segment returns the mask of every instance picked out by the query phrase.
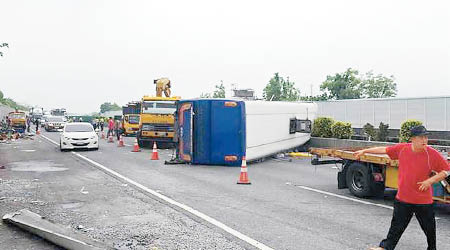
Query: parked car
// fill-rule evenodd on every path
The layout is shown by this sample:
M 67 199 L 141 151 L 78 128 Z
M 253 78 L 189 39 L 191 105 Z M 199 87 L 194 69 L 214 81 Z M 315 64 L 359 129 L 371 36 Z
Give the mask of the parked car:
M 64 127 L 63 131 L 60 138 L 60 150 L 62 151 L 72 149 L 76 149 L 81 148 L 99 150 L 99 140 L 98 136 L 95 132 L 92 125 L 86 122 L 75 122 L 73 123 L 67 123 Z
M 44 127 L 46 131 L 56 131 L 61 130 L 64 128 L 65 122 L 63 118 L 64 117 L 49 116 L 51 117 L 45 117 Z

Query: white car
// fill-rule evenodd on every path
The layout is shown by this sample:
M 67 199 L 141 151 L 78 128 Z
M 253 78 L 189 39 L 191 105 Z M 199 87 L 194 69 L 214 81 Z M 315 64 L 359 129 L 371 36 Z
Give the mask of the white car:
M 98 150 L 99 146 L 99 140 L 98 136 L 95 132 L 92 125 L 86 122 L 76 122 L 74 123 L 66 123 L 60 138 L 60 150 L 62 151 L 72 149 L 77 149 L 81 148 Z

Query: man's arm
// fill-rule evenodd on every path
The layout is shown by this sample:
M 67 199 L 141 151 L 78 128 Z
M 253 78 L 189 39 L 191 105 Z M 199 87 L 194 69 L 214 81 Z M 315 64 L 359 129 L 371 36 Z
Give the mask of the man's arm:
M 371 147 L 373 148 L 369 148 L 360 150 L 354 152 L 353 154 L 358 160 L 363 154 L 367 153 L 376 154 L 386 154 L 386 148 L 388 147 Z
M 420 185 L 419 189 L 420 191 L 424 191 L 428 190 L 428 188 L 435 183 L 444 180 L 450 174 L 449 171 L 441 171 L 440 173 L 433 176 L 422 182 L 420 182 L 416 183 Z

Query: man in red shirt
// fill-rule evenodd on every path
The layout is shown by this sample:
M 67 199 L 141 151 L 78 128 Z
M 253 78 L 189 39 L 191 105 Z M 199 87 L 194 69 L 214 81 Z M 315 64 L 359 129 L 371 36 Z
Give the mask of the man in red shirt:
M 113 117 L 110 117 L 108 123 L 108 129 L 107 136 L 109 139 L 109 136 L 113 136 L 114 132 L 114 122 L 112 118 Z
M 417 126 L 411 129 L 411 143 L 402 143 L 387 147 L 377 147 L 360 150 L 354 153 L 355 157 L 358 158 L 365 153 L 380 154 L 387 154 L 392 160 L 399 160 L 398 175 L 398 190 L 394 204 L 393 216 L 387 238 L 380 242 L 379 247 L 371 248 L 373 250 L 383 250 L 381 249 L 393 250 L 397 244 L 401 236 L 407 227 L 414 213 L 418 221 L 427 238 L 428 250 L 436 250 L 436 226 L 435 217 L 433 209 L 432 190 L 431 185 L 444 179 L 450 174 L 450 167 L 446 159 L 444 159 L 440 153 L 431 147 L 427 146 L 429 133 L 424 126 Z M 433 172 L 438 173 L 432 177 L 430 177 Z

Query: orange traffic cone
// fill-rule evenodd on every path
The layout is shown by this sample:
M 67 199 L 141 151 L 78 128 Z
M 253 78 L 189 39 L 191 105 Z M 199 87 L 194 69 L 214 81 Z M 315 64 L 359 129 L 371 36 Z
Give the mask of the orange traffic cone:
M 101 139 L 105 139 L 105 135 L 103 131 L 101 133 Z
M 157 150 L 157 146 L 156 142 L 154 142 L 152 156 L 151 155 L 151 160 L 159 160 L 158 152 Z
M 241 171 L 239 180 L 238 180 L 237 184 L 251 184 L 251 183 L 248 178 L 247 169 L 246 160 L 245 156 L 243 157 L 242 158 Z
M 40 134 L 40 130 L 36 130 L 36 135 L 39 135 Z
M 113 143 L 114 141 L 113 137 L 111 134 L 108 138 L 108 143 Z
M 134 144 L 132 152 L 140 152 L 140 150 L 137 139 L 136 137 Z
M 124 147 L 124 143 L 122 135 L 120 135 L 119 140 L 118 147 Z

